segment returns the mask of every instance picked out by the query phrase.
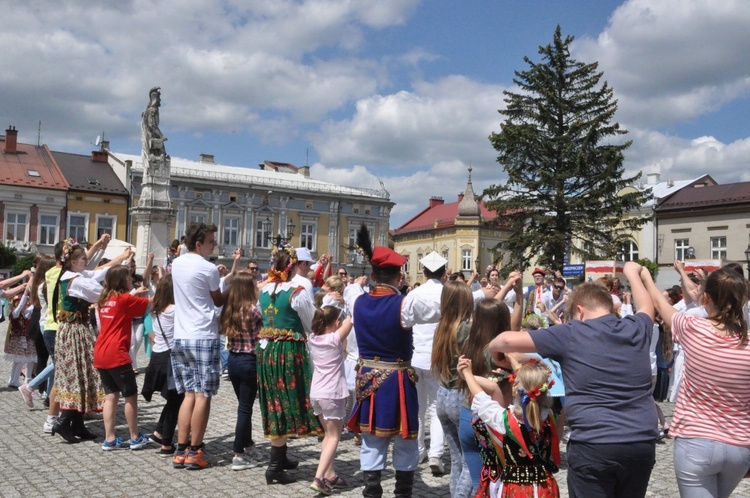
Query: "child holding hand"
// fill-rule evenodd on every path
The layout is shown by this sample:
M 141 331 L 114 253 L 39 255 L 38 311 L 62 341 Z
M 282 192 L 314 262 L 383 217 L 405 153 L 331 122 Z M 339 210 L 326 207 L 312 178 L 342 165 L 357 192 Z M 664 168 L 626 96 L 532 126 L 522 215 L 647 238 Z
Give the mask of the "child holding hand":
M 550 379 L 550 370 L 545 364 L 535 359 L 530 359 L 521 366 L 508 355 L 516 370 L 509 379 L 513 387 L 514 402 L 507 408 L 503 408 L 500 403 L 502 396 L 493 380 L 474 376 L 471 369 L 471 360 L 463 356 L 459 359 L 458 372 L 473 397 L 472 411 L 482 422 L 482 426 L 477 428 L 477 436 L 483 440 L 479 447 L 484 463 L 476 496 L 487 497 L 514 496 L 559 497 L 559 489 L 553 473 L 557 472 L 560 461 L 559 446 L 548 392 L 554 381 Z M 492 392 L 492 396 L 485 391 Z
M 334 461 L 346 413 L 346 401 L 349 396 L 344 369 L 345 350 L 344 343 L 352 328 L 352 322 L 350 317 L 343 319 L 343 310 L 334 306 L 326 306 L 316 311 L 312 323 L 313 332 L 309 338 L 309 349 L 314 369 L 310 392 L 310 398 L 313 405 L 315 415 L 318 416 L 325 432 L 318 466 L 314 480 L 310 488 L 319 493 L 330 495 L 333 488 L 348 487 L 347 483 L 335 473 Z

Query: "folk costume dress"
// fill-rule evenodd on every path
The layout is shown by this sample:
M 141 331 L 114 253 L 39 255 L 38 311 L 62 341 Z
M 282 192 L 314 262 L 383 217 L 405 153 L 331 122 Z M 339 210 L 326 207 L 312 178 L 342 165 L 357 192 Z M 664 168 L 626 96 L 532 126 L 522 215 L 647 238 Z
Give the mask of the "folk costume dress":
M 472 401 L 472 411 L 478 416 L 473 423 L 477 437 L 483 462 L 480 483 L 475 498 L 495 497 L 508 498 L 550 498 L 559 497 L 559 487 L 552 473 L 557 472 L 560 461 L 559 443 L 555 428 L 554 420 L 548 409 L 542 410 L 542 430 L 538 432 L 532 429 L 526 429 L 522 421 L 518 421 L 513 413 L 513 405 L 504 409 L 486 393 L 479 393 Z
M 35 342 L 27 337 L 27 332 L 30 322 L 30 317 L 33 310 L 33 305 L 25 309 L 28 297 L 25 293 L 23 296 L 16 296 L 13 298 L 14 308 L 8 321 L 9 321 L 4 349 L 4 361 L 21 364 L 31 364 L 37 362 L 37 352 Z M 27 375 L 31 377 L 30 371 Z
M 353 311 L 353 319 L 360 358 L 356 386 L 357 401 L 347 427 L 358 433 L 368 433 L 378 437 L 390 437 L 399 435 L 405 439 L 416 439 L 418 432 L 418 400 L 416 386 L 417 376 L 411 365 L 413 350 L 413 338 L 411 330 L 402 326 L 401 307 L 404 297 L 394 287 L 379 284 L 368 294 L 364 294 L 357 299 Z
M 262 289 L 259 299 L 262 314 L 263 326 L 259 334 L 257 347 L 259 398 L 265 436 L 272 439 L 284 436 L 301 437 L 323 433 L 309 397 L 312 377 L 311 365 L 307 348 L 307 336 L 303 318 L 310 325 L 314 311 L 314 306 L 307 293 L 293 282 L 270 282 Z
M 107 269 L 94 272 L 86 271 L 82 273 L 65 272 L 60 279 L 61 309 L 58 313 L 59 326 L 56 337 L 55 358 L 55 385 L 57 389 L 57 396 L 61 410 L 74 410 L 81 412 L 101 411 L 105 399 L 105 395 L 98 370 L 94 366 L 94 347 L 96 336 L 89 319 L 89 304 L 97 301 L 102 289 L 98 279 L 103 279 Z M 97 279 L 91 278 L 95 275 Z

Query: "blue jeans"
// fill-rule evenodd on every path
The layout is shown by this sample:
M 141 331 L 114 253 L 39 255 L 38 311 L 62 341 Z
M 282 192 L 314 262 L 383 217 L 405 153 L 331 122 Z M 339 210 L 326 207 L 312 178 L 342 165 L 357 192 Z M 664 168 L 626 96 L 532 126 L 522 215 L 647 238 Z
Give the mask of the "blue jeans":
M 396 470 L 403 471 L 415 471 L 418 465 L 419 457 L 418 443 L 416 439 L 405 439 L 399 435 L 391 437 L 378 437 L 368 433 L 362 433 L 362 444 L 360 452 L 361 464 L 362 471 L 372 471 L 383 470 L 386 465 L 386 458 L 390 442 L 392 439 L 394 444 L 393 455 L 393 466 Z
M 460 411 L 459 430 L 459 437 L 464 459 L 468 468 L 472 483 L 472 496 L 474 495 L 481 480 L 481 470 L 483 465 L 475 433 L 471 423 L 472 414 L 471 410 L 462 406 Z
M 223 338 L 221 338 L 220 345 L 220 351 L 221 371 L 223 372 L 228 369 L 228 361 L 230 353 L 226 348 L 226 340 Z
M 244 449 L 254 445 L 252 437 L 252 418 L 253 406 L 257 392 L 257 361 L 255 353 L 238 353 L 228 352 L 228 358 L 227 362 L 229 377 L 238 400 L 237 418 L 233 451 L 238 454 L 244 453 Z
M 718 498 L 729 497 L 734 489 L 739 483 L 750 467 L 750 448 L 736 446 L 709 439 L 677 437 L 674 444 L 674 467 L 681 498 L 711 497 Z
M 463 392 L 457 389 L 449 389 L 439 386 L 437 394 L 436 412 L 443 429 L 444 437 L 447 442 L 451 459 L 450 488 L 450 495 L 455 498 L 469 498 L 472 486 L 469 470 L 464 459 L 459 437 L 460 411 L 461 405 L 464 398 Z
M 47 381 L 47 387 L 46 392 L 49 393 L 54 385 L 54 367 L 56 331 L 52 330 L 46 330 L 42 332 L 44 343 L 48 351 L 50 359 L 50 363 L 35 377 L 29 382 L 29 386 L 32 390 L 39 386 L 42 382 Z

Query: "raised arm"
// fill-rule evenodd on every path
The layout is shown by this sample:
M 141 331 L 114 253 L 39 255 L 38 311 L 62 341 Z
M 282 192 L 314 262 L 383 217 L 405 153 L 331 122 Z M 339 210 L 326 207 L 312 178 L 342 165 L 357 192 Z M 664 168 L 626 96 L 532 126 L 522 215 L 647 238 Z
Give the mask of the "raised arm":
M 5 279 L 0 282 L 0 289 L 8 289 L 24 279 L 27 278 L 31 279 L 33 275 L 30 270 L 25 270 L 20 274 L 16 276 Z
M 346 340 L 351 331 L 353 326 L 351 317 L 349 315 L 342 323 L 342 324 L 336 333 L 339 334 L 339 338 L 340 338 L 343 344 Z
M 651 298 L 650 293 L 645 286 L 641 275 L 644 270 L 650 276 L 650 272 L 646 269 L 637 263 L 631 261 L 625 263 L 623 272 L 628 279 L 631 287 L 631 292 L 634 304 L 635 311 L 647 314 L 653 322 L 655 316 L 654 303 Z
M 150 286 L 151 281 L 151 277 L 154 259 L 154 253 L 148 253 L 146 262 L 146 266 L 142 275 L 143 279 L 143 286 L 147 288 Z
M 101 259 L 99 253 L 101 250 L 102 254 L 107 247 L 111 239 L 111 235 L 105 233 L 95 242 L 91 246 L 87 251 L 87 259 L 93 264 L 99 261 L 94 259 L 96 258 Z
M 676 312 L 675 308 L 668 302 L 661 291 L 656 286 L 649 271 L 645 268 L 640 268 L 640 280 L 647 291 L 654 307 L 659 313 L 666 324 L 671 324 L 672 317 Z
M 514 287 L 516 298 L 511 316 L 511 330 L 516 331 L 520 331 L 522 327 L 523 315 L 524 308 L 523 303 L 522 280 L 522 276 L 519 272 L 519 276 L 514 285 Z
M 681 281 L 681 286 L 685 303 L 685 304 L 689 304 L 693 302 L 699 302 L 699 299 L 701 291 L 701 287 L 692 281 L 689 276 L 684 267 L 684 263 L 679 260 L 674 260 L 674 269 L 679 273 Z

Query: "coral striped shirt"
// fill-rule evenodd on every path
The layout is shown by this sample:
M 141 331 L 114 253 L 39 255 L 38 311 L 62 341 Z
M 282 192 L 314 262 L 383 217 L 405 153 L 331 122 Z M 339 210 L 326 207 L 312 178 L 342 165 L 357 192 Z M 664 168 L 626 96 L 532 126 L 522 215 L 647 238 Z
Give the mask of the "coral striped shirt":
M 672 329 L 675 340 L 681 344 L 686 357 L 683 377 L 669 433 L 672 437 L 690 437 L 710 439 L 737 446 L 750 447 L 750 348 L 748 344 L 737 348 L 739 341 L 737 337 L 725 337 L 717 334 L 708 319 L 693 316 L 683 313 L 674 313 L 672 320 Z

